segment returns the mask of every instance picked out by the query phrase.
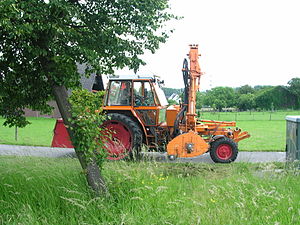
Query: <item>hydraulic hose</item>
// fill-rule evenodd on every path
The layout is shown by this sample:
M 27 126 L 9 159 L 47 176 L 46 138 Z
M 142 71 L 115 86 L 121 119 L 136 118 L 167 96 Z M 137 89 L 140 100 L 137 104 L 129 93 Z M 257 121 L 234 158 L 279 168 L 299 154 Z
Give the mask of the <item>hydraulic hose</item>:
M 184 105 L 187 105 L 188 103 L 189 93 L 188 95 L 189 91 L 189 85 L 188 78 L 189 80 L 189 75 L 188 60 L 186 59 L 184 59 L 182 72 L 183 74 L 184 88 L 185 86 L 184 91 Z
M 189 72 L 188 63 L 187 59 L 184 59 L 183 64 L 183 69 L 182 69 L 184 85 L 184 98 L 183 105 L 181 109 L 177 115 L 174 124 L 174 130 L 172 136 L 175 137 L 179 134 L 179 123 L 184 119 L 184 115 L 187 110 L 188 101 L 189 97 L 188 95 L 189 91 L 189 81 L 188 83 L 189 76 Z

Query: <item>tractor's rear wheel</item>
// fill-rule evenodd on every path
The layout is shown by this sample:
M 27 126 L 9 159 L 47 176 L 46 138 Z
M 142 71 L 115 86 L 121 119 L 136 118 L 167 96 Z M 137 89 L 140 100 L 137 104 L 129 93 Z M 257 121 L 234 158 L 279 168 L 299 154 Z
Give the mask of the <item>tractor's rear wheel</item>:
M 128 157 L 132 159 L 139 153 L 142 142 L 142 132 L 138 124 L 129 117 L 125 115 L 117 113 L 108 114 L 109 119 L 103 123 L 107 137 L 105 141 L 105 147 L 108 152 L 108 159 L 113 160 L 119 160 Z
M 226 138 L 221 138 L 209 144 L 211 145 L 210 150 L 210 155 L 212 160 L 217 163 L 230 163 L 236 160 L 238 153 L 238 149 L 237 145 L 232 139 L 225 137 Z

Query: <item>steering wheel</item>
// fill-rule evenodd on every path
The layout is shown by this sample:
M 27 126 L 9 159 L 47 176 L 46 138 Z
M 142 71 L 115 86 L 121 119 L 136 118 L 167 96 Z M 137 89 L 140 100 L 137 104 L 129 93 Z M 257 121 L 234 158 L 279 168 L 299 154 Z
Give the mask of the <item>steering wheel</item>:
M 144 98 L 143 97 L 139 95 L 135 95 L 135 105 L 140 106 L 143 104 L 144 100 Z

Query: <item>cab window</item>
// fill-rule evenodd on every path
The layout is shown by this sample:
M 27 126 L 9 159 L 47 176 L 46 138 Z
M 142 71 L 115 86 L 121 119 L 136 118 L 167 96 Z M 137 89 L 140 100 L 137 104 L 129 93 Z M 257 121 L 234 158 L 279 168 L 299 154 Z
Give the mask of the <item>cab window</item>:
M 131 82 L 129 81 L 111 81 L 108 95 L 107 104 L 109 106 L 119 105 L 123 105 L 126 106 L 131 105 Z
M 135 82 L 134 83 L 134 105 L 137 106 L 155 106 L 155 103 L 153 94 L 150 83 L 146 81 L 137 81 Z

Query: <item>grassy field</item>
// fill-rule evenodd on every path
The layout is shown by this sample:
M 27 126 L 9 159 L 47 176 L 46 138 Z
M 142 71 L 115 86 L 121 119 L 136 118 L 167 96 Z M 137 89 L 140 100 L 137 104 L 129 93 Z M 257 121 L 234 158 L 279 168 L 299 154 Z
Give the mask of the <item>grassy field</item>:
M 240 142 L 239 143 L 239 150 L 244 151 L 242 150 L 249 151 L 284 151 L 286 143 L 286 121 L 238 121 L 236 125 L 243 130 L 248 131 L 251 135 L 251 137 Z
M 236 122 L 245 121 L 285 121 L 285 117 L 289 115 L 300 115 L 300 111 L 273 111 L 275 112 L 269 111 L 263 111 L 259 112 L 253 111 L 247 111 L 243 112 L 201 112 L 199 116 L 203 119 L 221 120 L 228 121 L 238 121 Z
M 15 139 L 15 127 L 10 128 L 8 127 L 2 126 L 4 119 L 0 118 L 0 144 L 24 145 L 39 146 L 50 146 L 52 141 L 53 134 L 53 130 L 55 125 L 55 119 L 49 118 L 38 118 L 32 117 L 27 119 L 32 123 L 24 128 L 18 128 L 17 142 Z
M 254 164 L 236 163 L 227 165 L 211 164 L 175 164 L 148 162 L 135 163 L 123 162 L 111 162 L 105 164 L 104 175 L 111 193 L 108 197 L 93 198 L 86 185 L 84 176 L 76 159 L 53 159 L 18 157 L 0 157 L 0 224 L 142 224 L 252 224 L 299 224 L 300 212 L 300 186 L 299 171 L 284 171 L 284 164 Z
M 208 119 L 226 121 L 236 121 L 238 126 L 244 131 L 248 131 L 251 135 L 251 137 L 240 142 L 239 145 L 239 150 L 244 151 L 285 151 L 286 129 L 286 124 L 285 117 L 288 115 L 300 115 L 300 111 L 276 111 L 274 112 L 222 112 L 218 113 L 212 112 L 203 112 L 200 114 L 202 119 Z
M 252 136 L 248 139 L 244 140 L 239 143 L 239 149 L 242 151 L 285 151 L 286 125 L 285 117 L 288 115 L 300 115 L 300 111 L 277 111 L 275 112 L 225 112 L 217 113 L 205 112 L 201 113 L 201 119 L 208 119 L 230 121 L 237 121 L 237 126 L 239 127 L 244 131 L 248 131 Z M 53 131 L 55 123 L 55 119 L 43 118 L 28 118 L 33 123 L 25 128 L 18 128 L 18 140 L 15 142 L 15 128 L 9 128 L 0 126 L 0 144 L 34 145 L 35 146 L 50 146 L 52 141 Z M 0 118 L 0 125 L 5 121 Z

